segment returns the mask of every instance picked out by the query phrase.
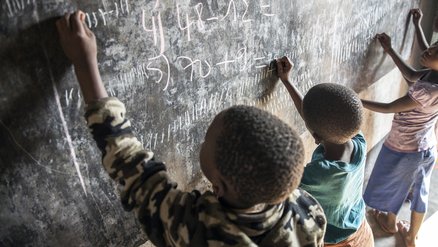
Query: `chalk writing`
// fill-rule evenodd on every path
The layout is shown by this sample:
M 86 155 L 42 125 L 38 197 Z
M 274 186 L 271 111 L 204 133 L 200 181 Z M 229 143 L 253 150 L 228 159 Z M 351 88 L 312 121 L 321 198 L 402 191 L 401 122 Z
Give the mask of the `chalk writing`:
M 2 5 L 3 7 L 3 11 L 7 12 L 8 17 L 13 17 L 16 15 L 23 14 L 26 9 L 27 8 L 32 7 L 36 7 L 36 0 L 3 0 L 5 1 Z
M 142 9 L 142 26 L 144 31 L 147 32 L 152 32 L 153 35 L 154 45 L 159 47 L 160 53 L 160 54 L 164 53 L 165 47 L 165 43 L 163 29 L 161 17 L 161 13 L 159 11 L 156 16 L 152 16 L 151 19 L 151 23 L 152 27 L 150 29 L 146 27 L 146 10 Z
M 86 18 L 86 22 L 89 28 L 96 28 L 99 24 L 101 20 L 102 25 L 106 26 L 108 22 L 108 18 L 119 18 L 120 15 L 128 15 L 130 12 L 130 6 L 128 0 L 120 0 L 113 2 L 113 4 L 112 9 L 105 10 L 101 9 L 98 9 L 97 12 L 94 11 L 90 13 L 89 12 L 85 12 Z
M 193 75 L 195 70 L 194 65 L 194 64 L 198 64 L 199 74 L 200 77 L 202 78 L 206 78 L 211 72 L 211 66 L 208 61 L 204 60 L 205 61 L 200 61 L 199 59 L 193 60 L 191 58 L 184 56 L 181 56 L 177 57 L 177 60 L 182 59 L 188 60 L 190 62 L 185 66 L 183 67 L 185 71 L 189 66 L 191 68 L 190 77 L 190 81 L 193 81 Z M 204 72 L 203 74 L 203 65 L 204 63 L 207 67 L 205 74 Z
M 253 89 L 258 87 L 261 81 L 272 77 L 273 70 L 269 66 L 270 61 L 286 54 L 294 61 L 294 81 L 303 94 L 316 84 L 328 81 L 343 84 L 345 79 L 336 73 L 343 64 L 350 63 L 353 57 L 364 56 L 371 40 L 371 34 L 377 32 L 376 27 L 386 15 L 390 14 L 396 3 L 378 5 L 359 12 L 353 16 L 341 9 L 334 15 L 330 12 L 323 12 L 314 18 L 314 25 L 299 34 L 293 33 L 284 40 L 291 48 L 289 53 L 282 49 L 266 53 L 256 44 L 263 43 L 263 37 L 255 36 L 254 40 L 246 40 L 244 35 L 229 38 L 239 40 L 226 49 L 222 48 L 209 56 L 200 53 L 202 49 L 189 50 L 179 49 L 175 54 L 169 46 L 178 39 L 169 41 L 171 36 L 179 35 L 178 48 L 193 44 L 204 45 L 199 42 L 214 31 L 224 29 L 232 29 L 248 27 L 261 18 L 278 18 L 272 0 L 228 0 L 222 1 L 220 7 L 214 9 L 200 1 L 189 5 L 187 1 L 174 2 L 168 6 L 158 0 L 150 3 L 151 9 L 145 6 L 140 9 L 140 29 L 147 38 L 149 43 L 157 48 L 157 55 L 133 61 L 133 67 L 119 73 L 109 83 L 109 94 L 114 95 L 134 90 L 146 83 L 152 86 L 157 86 L 160 90 L 178 93 L 177 85 L 204 79 L 213 79 L 220 75 L 225 78 L 219 83 L 234 85 L 221 87 L 218 92 L 204 92 L 192 102 L 164 128 L 145 134 L 143 142 L 149 147 L 153 148 L 177 140 L 188 140 L 193 137 L 187 135 L 187 130 L 201 123 L 227 106 L 239 103 L 258 106 L 271 112 L 280 112 L 285 109 L 294 109 L 286 92 L 282 87 L 263 97 L 255 98 Z M 97 27 L 101 25 L 108 25 L 110 19 L 117 17 L 111 9 L 90 12 L 89 26 Z M 322 58 L 321 64 L 327 65 L 330 72 L 325 81 L 320 81 L 318 69 L 307 66 Z M 242 73 L 246 75 L 253 74 L 236 86 L 227 79 Z M 301 130 L 305 129 L 297 115 L 291 114 L 292 121 Z M 72 104 L 72 90 L 64 92 L 66 105 Z M 343 28 L 349 23 L 358 23 L 346 33 Z M 130 5 L 125 0 L 124 8 Z M 298 16 L 308 12 L 297 12 Z M 329 19 L 332 25 L 325 25 Z M 124 14 L 132 13 L 125 9 Z M 186 71 L 182 78 L 181 71 Z M 308 11 L 305 7 L 300 11 Z M 117 4 L 119 9 L 123 5 Z M 312 57 L 308 56 L 310 50 Z
M 269 10 L 271 7 L 270 3 L 266 3 L 268 2 L 265 0 L 260 0 L 260 7 L 263 15 L 271 17 L 275 15 L 275 14 L 269 12 Z

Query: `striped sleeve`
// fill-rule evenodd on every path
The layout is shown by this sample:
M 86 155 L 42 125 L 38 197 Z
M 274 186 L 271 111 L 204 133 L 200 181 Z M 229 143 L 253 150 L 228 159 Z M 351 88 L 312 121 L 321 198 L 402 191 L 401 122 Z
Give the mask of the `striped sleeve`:
M 200 195 L 199 192 L 184 193 L 176 188 L 176 184 L 169 179 L 164 164 L 153 159 L 153 153 L 144 149 L 132 132 L 130 121 L 125 118 L 125 109 L 124 104 L 114 97 L 108 97 L 92 103 L 86 109 L 85 117 L 94 139 L 102 153 L 102 161 L 104 168 L 111 177 L 121 185 L 121 201 L 126 211 L 134 210 L 148 237 L 156 246 L 166 246 L 170 243 L 179 243 L 179 246 L 186 246 L 190 238 L 190 229 L 195 228 L 196 220 L 192 209 Z

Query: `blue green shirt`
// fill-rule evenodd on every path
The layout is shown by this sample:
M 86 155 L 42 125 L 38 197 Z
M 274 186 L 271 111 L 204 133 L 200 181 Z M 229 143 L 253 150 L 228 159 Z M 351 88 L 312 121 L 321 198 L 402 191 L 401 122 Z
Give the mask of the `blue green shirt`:
M 346 239 L 358 229 L 364 220 L 365 214 L 365 204 L 362 198 L 362 193 L 366 153 L 366 142 L 362 133 L 358 133 L 352 140 L 354 147 L 351 163 L 347 163 L 340 161 L 329 161 L 324 158 L 324 147 L 320 144 L 314 151 L 311 162 L 305 168 L 300 187 L 308 192 L 316 198 L 323 208 L 327 218 L 328 223 L 324 240 L 327 243 L 338 243 Z

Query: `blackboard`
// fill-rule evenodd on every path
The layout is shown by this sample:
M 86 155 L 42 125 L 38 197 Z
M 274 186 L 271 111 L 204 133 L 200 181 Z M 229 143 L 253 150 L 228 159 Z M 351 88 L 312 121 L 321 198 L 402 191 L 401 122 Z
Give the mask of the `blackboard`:
M 275 81 L 275 71 L 269 65 L 274 58 L 288 55 L 295 64 L 292 79 L 304 93 L 316 83 L 331 82 L 343 84 L 360 91 L 395 67 L 372 37 L 377 33 L 385 31 L 393 38 L 393 45 L 406 58 L 410 53 L 413 41 L 413 28 L 408 15 L 409 9 L 418 6 L 418 1 L 382 0 L 256 0 L 141 1 L 123 0 L 85 1 L 23 0 L 2 0 L 0 10 L 0 236 L 0 246 L 137 246 L 146 240 L 132 214 L 123 211 L 118 199 L 116 186 L 104 172 L 100 165 L 100 155 L 85 126 L 83 104 L 72 68 L 59 47 L 54 21 L 65 12 L 81 9 L 86 13 L 86 22 L 96 35 L 99 49 L 98 53 L 99 67 L 106 87 L 110 93 L 125 102 L 136 133 L 145 146 L 154 150 L 157 158 L 166 162 L 171 175 L 183 189 L 206 189 L 208 185 L 201 175 L 198 160 L 198 152 L 207 127 L 213 116 L 224 108 L 236 104 L 255 105 L 278 115 L 302 133 L 305 128 L 284 88 Z

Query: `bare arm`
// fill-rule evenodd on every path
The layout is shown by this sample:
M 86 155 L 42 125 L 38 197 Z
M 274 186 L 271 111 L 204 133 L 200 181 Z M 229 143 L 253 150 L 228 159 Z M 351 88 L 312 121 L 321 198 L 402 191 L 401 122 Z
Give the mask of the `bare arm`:
M 292 64 L 288 58 L 287 57 L 283 57 L 277 60 L 277 62 L 278 76 L 279 74 L 280 79 L 286 88 L 293 101 L 296 108 L 301 117 L 303 117 L 302 112 L 302 105 L 303 97 L 301 93 L 296 87 L 296 86 L 289 81 L 289 74 L 292 68 Z
M 400 98 L 390 103 L 384 103 L 366 100 L 361 100 L 364 107 L 368 109 L 376 112 L 385 113 L 395 113 L 412 110 L 419 106 L 419 104 L 407 95 L 405 96 Z
M 419 9 L 411 9 L 410 13 L 411 13 L 413 19 L 412 20 L 415 27 L 415 31 L 417 39 L 417 41 L 419 45 L 421 50 L 423 51 L 429 48 L 429 44 L 427 41 L 420 23 L 423 16 L 423 14 L 421 10 Z
M 402 73 L 408 84 L 409 85 L 411 85 L 417 81 L 424 75 L 430 71 L 429 69 L 425 69 L 417 70 L 413 68 L 409 65 L 402 59 L 398 53 L 391 48 L 388 52 L 387 50 L 388 55 L 390 55 L 392 59 L 400 71 Z
M 56 22 L 57 27 L 60 39 L 61 45 L 66 55 L 74 65 L 75 71 L 84 99 L 86 104 L 102 98 L 109 97 L 103 85 L 97 63 L 97 49 L 95 37 L 93 33 L 88 28 L 84 23 L 85 15 L 82 11 L 78 11 L 72 14 L 66 14 Z
M 87 123 L 95 140 L 97 145 L 102 152 L 102 162 L 103 166 L 112 179 L 118 182 L 121 193 L 120 197 L 125 210 L 130 211 L 134 210 L 149 240 L 156 246 L 168 246 L 181 240 L 181 229 L 186 229 L 186 239 L 191 239 L 190 232 L 199 218 L 191 212 L 197 212 L 197 200 L 200 194 L 194 193 L 185 193 L 177 189 L 175 184 L 168 177 L 164 163 L 154 160 L 152 152 L 145 150 L 134 134 L 129 120 L 125 118 L 126 114 L 125 105 L 115 98 L 107 97 L 107 93 L 102 83 L 97 64 L 97 51 L 95 38 L 93 34 L 84 24 L 84 16 L 82 12 L 76 12 L 72 15 L 68 14 L 56 22 L 62 46 L 67 57 L 72 61 L 85 101 L 88 105 L 86 113 Z M 179 210 L 173 210 L 176 206 Z M 171 216 L 167 213 L 172 211 Z
M 392 48 L 391 42 L 391 38 L 385 33 L 380 33 L 382 34 L 377 34 L 376 37 L 378 39 L 386 53 L 391 56 L 392 59 L 400 71 L 403 75 L 407 82 L 409 86 L 410 85 L 417 81 L 422 76 L 428 72 L 430 70 L 418 70 L 418 71 L 413 68 L 404 61 L 402 59 L 398 53 Z

